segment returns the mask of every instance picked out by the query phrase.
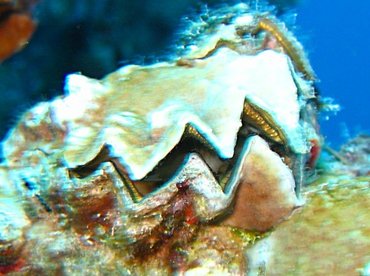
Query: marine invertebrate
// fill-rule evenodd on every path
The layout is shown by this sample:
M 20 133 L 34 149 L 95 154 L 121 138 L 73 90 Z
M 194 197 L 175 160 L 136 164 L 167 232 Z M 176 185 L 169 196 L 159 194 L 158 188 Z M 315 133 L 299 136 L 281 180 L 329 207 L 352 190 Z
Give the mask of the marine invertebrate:
M 15 52 L 19 50 L 27 43 L 34 31 L 36 25 L 28 11 L 32 1 L 19 1 L 1 0 L 0 5 L 0 60 L 3 60 L 7 58 Z
M 84 255 L 87 259 L 100 254 L 112 256 L 104 266 L 128 271 L 128 264 L 134 262 L 139 269 L 148 269 L 148 262 L 158 269 L 188 270 L 185 251 L 203 227 L 215 223 L 229 230 L 231 226 L 247 230 L 266 231 L 288 217 L 299 204 L 295 190 L 301 184 L 306 160 L 310 156 L 311 141 L 319 141 L 315 123 L 316 111 L 312 103 L 315 93 L 303 52 L 296 50 L 289 33 L 260 27 L 260 22 L 271 15 L 251 11 L 247 5 L 240 4 L 210 13 L 207 22 L 195 22 L 190 29 L 180 56 L 173 60 L 146 66 L 129 65 L 110 74 L 100 81 L 77 74 L 66 77 L 66 96 L 39 104 L 25 113 L 3 143 L 4 160 L 2 193 L 24 199 L 13 204 L 16 219 L 5 222 L 5 227 L 16 229 L 15 237 L 6 235 L 1 239 L 3 248 L 12 248 L 12 254 L 3 249 L 4 263 L 12 263 L 17 256 L 27 256 L 29 269 L 48 269 L 38 254 L 47 255 L 59 260 L 57 269 L 69 270 L 65 261 L 86 245 L 98 249 L 93 253 Z M 40 243 L 37 231 L 55 233 L 54 240 L 63 245 L 56 250 L 53 246 Z M 27 249 L 16 251 L 15 239 L 25 241 L 18 247 Z M 37 253 L 28 251 L 31 245 L 39 246 Z M 68 242 L 79 243 L 78 249 L 68 246 Z M 275 43 L 269 43 L 274 35 L 279 37 Z M 7 214 L 3 211 L 0 218 L 6 221 Z M 11 204 L 4 200 L 4 210 Z

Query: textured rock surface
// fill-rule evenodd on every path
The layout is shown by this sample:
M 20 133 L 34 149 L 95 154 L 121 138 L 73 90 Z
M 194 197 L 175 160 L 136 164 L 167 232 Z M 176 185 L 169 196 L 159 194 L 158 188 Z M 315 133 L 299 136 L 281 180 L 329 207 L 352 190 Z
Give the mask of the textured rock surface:
M 115 248 L 108 244 L 102 244 L 83 236 L 79 236 L 75 231 L 67 230 L 61 231 L 55 228 L 57 221 L 51 215 L 33 225 L 27 235 L 28 243 L 23 252 L 28 255 L 24 265 L 15 275 L 23 275 L 36 274 L 47 271 L 48 275 L 55 275 L 62 272 L 71 275 L 77 275 L 83 271 L 84 275 L 102 275 L 107 273 L 140 275 L 148 273 L 170 274 L 175 271 L 187 271 L 187 275 L 207 275 L 207 273 L 222 273 L 226 275 L 243 274 L 247 272 L 269 275 L 366 275 L 365 267 L 370 261 L 369 249 L 370 245 L 370 181 L 369 176 L 354 177 L 349 174 L 333 171 L 322 174 L 317 181 L 304 189 L 305 205 L 294 213 L 292 217 L 264 236 L 225 226 L 202 226 L 183 229 L 179 233 L 186 244 L 172 244 L 168 239 L 163 250 L 145 259 L 133 259 L 131 248 Z M 167 256 L 171 265 L 163 261 L 162 256 Z M 170 246 L 175 249 L 168 255 Z
M 370 177 L 369 173 L 370 163 L 369 144 L 370 140 L 368 135 L 360 135 L 342 146 L 340 152 L 335 153 L 335 157 L 341 159 L 341 162 L 327 156 L 322 160 L 320 166 L 322 171 L 318 179 L 304 189 L 305 204 L 291 218 L 278 226 L 265 241 L 268 245 L 271 254 L 267 261 L 266 271 L 268 275 L 370 275 Z
M 370 176 L 350 177 L 345 174 L 333 172 L 323 176 L 315 183 L 305 189 L 306 204 L 293 215 L 291 219 L 278 226 L 268 239 L 271 244 L 271 256 L 266 270 L 268 275 L 357 275 L 361 273 L 366 274 L 364 268 L 370 261 Z

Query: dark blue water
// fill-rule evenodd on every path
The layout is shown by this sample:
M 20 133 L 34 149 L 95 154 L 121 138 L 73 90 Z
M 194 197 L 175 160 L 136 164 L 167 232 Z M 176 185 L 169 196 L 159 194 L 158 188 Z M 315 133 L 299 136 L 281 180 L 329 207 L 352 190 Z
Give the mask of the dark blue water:
M 319 86 L 323 97 L 333 97 L 342 109 L 336 116 L 330 116 L 330 120 L 322 120 L 321 127 L 327 141 L 333 146 L 337 146 L 349 138 L 361 132 L 369 133 L 370 77 L 370 1 L 366 0 L 339 1 L 325 0 L 304 0 L 297 8 L 298 17 L 296 23 L 300 26 L 299 35 L 308 51 L 311 62 L 320 80 Z

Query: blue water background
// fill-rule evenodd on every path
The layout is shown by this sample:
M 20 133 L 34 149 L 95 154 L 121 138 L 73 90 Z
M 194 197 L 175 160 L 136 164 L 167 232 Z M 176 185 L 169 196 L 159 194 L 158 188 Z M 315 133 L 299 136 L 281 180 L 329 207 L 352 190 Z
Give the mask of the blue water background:
M 297 25 L 299 26 L 298 35 L 305 45 L 312 64 L 320 80 L 319 85 L 322 97 L 333 97 L 342 109 L 337 115 L 331 114 L 329 120 L 325 120 L 328 114 L 322 114 L 321 130 L 330 146 L 336 147 L 349 138 L 361 133 L 369 133 L 370 126 L 369 122 L 370 94 L 370 0 L 337 1 L 327 0 L 303 0 L 297 7 Z

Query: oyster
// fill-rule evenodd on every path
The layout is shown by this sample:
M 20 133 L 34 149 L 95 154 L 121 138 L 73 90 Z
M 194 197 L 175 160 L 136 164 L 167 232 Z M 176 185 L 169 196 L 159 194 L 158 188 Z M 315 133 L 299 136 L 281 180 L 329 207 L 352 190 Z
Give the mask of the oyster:
M 245 3 L 211 12 L 206 22 L 195 22 L 190 26 L 181 49 L 181 55 L 173 60 L 146 66 L 128 65 L 99 81 L 75 73 L 66 78 L 66 95 L 37 105 L 25 113 L 3 142 L 4 161 L 2 165 L 1 206 L 0 219 L 7 229 L 16 228 L 12 235 L 3 235 L 1 245 L 2 265 L 8 267 L 21 258 L 28 259 L 22 270 L 32 272 L 49 271 L 75 273 L 77 258 L 84 258 L 87 264 L 90 260 L 101 258 L 105 271 L 121 271 L 121 274 L 153 271 L 185 271 L 186 256 L 179 254 L 196 239 L 197 233 L 210 225 L 217 225 L 223 229 L 238 229 L 265 232 L 286 218 L 302 203 L 299 199 L 299 188 L 302 184 L 306 163 L 310 158 L 312 145 L 319 145 L 316 121 L 316 93 L 313 85 L 314 75 L 298 42 L 273 15 L 250 10 Z M 40 240 L 40 232 L 52 240 L 52 244 Z M 15 219 L 8 220 L 7 208 L 11 208 Z M 95 252 L 84 252 L 85 247 L 93 247 Z M 44 259 L 57 260 L 52 266 Z M 25 241 L 20 245 L 15 244 L 15 240 Z M 10 194 L 11 201 L 4 200 Z M 32 246 L 39 249 L 33 253 Z

